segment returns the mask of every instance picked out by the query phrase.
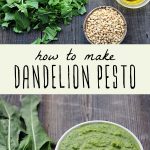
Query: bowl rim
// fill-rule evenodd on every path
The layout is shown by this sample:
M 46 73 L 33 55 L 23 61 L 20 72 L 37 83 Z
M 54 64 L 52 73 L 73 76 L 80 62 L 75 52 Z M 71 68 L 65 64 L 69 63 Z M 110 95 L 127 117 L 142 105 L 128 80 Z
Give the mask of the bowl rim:
M 121 44 L 124 40 L 127 34 L 128 26 L 127 27 L 127 22 L 124 15 L 120 12 L 122 11 L 120 11 L 114 7 L 106 5 L 107 6 L 100 6 L 96 7 L 90 11 L 87 15 L 84 20 L 83 27 L 84 34 L 89 43 L 94 44 L 88 37 L 86 33 L 86 24 L 87 20 L 92 13 L 98 9 L 109 8 L 111 8 L 116 11 L 120 14 L 125 24 L 125 31 L 123 36 L 121 40 L 119 40 L 121 41 L 115 44 Z
M 73 130 L 80 127 L 80 126 L 89 124 L 100 123 L 105 123 L 109 124 L 114 125 L 121 128 L 130 134 L 135 140 L 139 146 L 140 148 L 140 150 L 144 150 L 142 145 L 140 141 L 133 132 L 128 129 L 125 127 L 117 123 L 111 122 L 112 121 L 97 120 L 92 120 L 94 121 L 89 121 L 81 123 L 78 124 L 72 127 L 63 134 L 59 140 L 56 146 L 55 150 L 59 150 L 59 148 L 60 144 L 67 135 Z
M 141 8 L 147 5 L 150 1 L 150 0 L 146 0 L 140 4 L 138 5 L 128 5 L 123 3 L 119 0 L 116 0 L 119 4 L 126 8 L 135 9 Z

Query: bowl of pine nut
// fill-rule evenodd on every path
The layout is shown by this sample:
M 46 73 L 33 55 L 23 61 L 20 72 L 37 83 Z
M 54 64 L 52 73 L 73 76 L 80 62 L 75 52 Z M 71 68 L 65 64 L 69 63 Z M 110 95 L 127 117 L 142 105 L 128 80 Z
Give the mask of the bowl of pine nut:
M 101 7 L 97 7 L 90 12 L 85 19 L 83 27 L 86 39 L 92 44 L 118 44 L 122 43 L 127 33 L 127 23 L 125 18 L 122 13 L 115 8 L 110 6 L 99 6 Z

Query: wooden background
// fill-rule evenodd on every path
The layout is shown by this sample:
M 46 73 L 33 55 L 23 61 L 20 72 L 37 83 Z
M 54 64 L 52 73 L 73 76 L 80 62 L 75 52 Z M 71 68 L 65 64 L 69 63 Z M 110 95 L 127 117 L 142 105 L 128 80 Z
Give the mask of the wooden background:
M 126 9 L 121 6 L 114 0 L 89 0 L 89 2 L 87 6 L 88 12 L 94 8 L 98 6 L 108 5 L 113 6 L 117 8 L 124 14 L 128 24 L 128 33 L 123 43 L 134 44 L 146 44 L 150 43 L 150 4 L 149 4 L 145 7 L 141 9 L 135 10 Z M 84 36 L 83 29 L 82 30 L 83 21 L 85 17 L 85 15 L 81 17 L 75 17 L 72 22 L 69 26 L 63 26 L 62 24 L 62 31 L 59 35 L 59 39 L 57 42 L 53 42 L 53 43 L 70 44 L 84 44 L 88 43 Z M 9 30 L 5 31 L 0 30 L 0 44 L 24 44 L 31 43 L 38 37 L 42 36 L 42 33 L 38 32 L 32 32 L 25 34 L 18 35 Z
M 57 96 L 52 95 L 42 96 L 42 101 L 39 112 L 40 118 L 46 130 L 53 139 L 57 142 L 57 141 L 65 131 L 74 125 L 84 121 L 101 119 L 99 120 L 107 120 L 122 124 L 123 125 L 128 128 L 135 133 L 141 141 L 144 147 L 144 150 L 150 150 L 150 96 L 134 96 L 124 95 L 126 96 L 116 95 L 113 96 L 109 95 L 106 96 L 102 95 L 75 95 L 77 96 L 70 95 L 66 96 L 66 95 Z M 110 5 L 115 7 L 119 9 L 125 16 L 127 20 L 128 24 L 128 33 L 123 43 L 134 44 L 150 44 L 150 4 L 143 8 L 138 10 L 132 10 L 126 9 L 120 6 L 113 0 L 90 0 L 87 6 L 88 11 L 97 6 L 104 5 Z M 82 26 L 85 16 L 73 18 L 73 23 L 68 26 L 63 26 L 63 31 L 59 35 L 59 40 L 52 43 L 71 44 L 84 44 L 88 43 L 85 38 L 82 30 Z M 24 34 L 18 35 L 9 30 L 5 31 L 0 29 L 0 44 L 24 44 L 30 43 L 37 37 L 43 34 L 39 32 L 32 32 L 28 34 Z M 4 96 L 7 100 L 14 104 L 19 105 L 19 100 L 21 96 L 17 95 L 8 95 Z
M 144 146 L 144 150 L 150 150 L 150 95 L 145 96 L 139 95 L 134 96 L 128 95 L 43 95 L 41 97 L 42 101 L 39 109 L 39 113 L 40 119 L 49 135 L 56 143 L 64 132 L 73 126 L 79 123 L 90 120 L 106 120 L 115 122 L 120 124 L 126 127 L 132 131 L 140 140 Z M 22 96 L 16 95 L 6 95 L 8 96 L 3 95 L 8 101 L 14 104 L 19 106 L 20 104 L 19 102 Z

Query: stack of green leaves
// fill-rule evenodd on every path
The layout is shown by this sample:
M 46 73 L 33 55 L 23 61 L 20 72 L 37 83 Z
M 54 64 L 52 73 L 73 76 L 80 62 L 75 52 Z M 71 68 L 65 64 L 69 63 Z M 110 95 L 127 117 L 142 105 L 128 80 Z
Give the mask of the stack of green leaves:
M 41 125 L 41 124 L 38 118 L 37 106 L 39 105 L 40 101 L 38 97 L 34 96 L 25 96 L 21 102 L 21 109 L 16 108 L 18 107 L 12 105 L 1 99 L 0 102 L 0 150 L 51 150 L 51 141 Z
M 81 15 L 85 13 L 86 12 L 85 5 L 87 2 L 87 0 L 0 0 L 0 23 L 1 27 L 6 28 L 12 28 L 14 32 L 19 33 L 26 32 L 24 31 L 28 32 L 31 30 L 38 30 L 36 29 L 42 30 L 44 34 L 43 34 L 42 38 L 38 38 L 37 40 L 32 43 L 34 43 L 38 44 L 43 43 L 45 44 L 49 42 L 57 39 L 56 37 L 58 32 L 61 31 L 60 25 L 62 22 L 67 25 L 71 21 L 73 16 Z

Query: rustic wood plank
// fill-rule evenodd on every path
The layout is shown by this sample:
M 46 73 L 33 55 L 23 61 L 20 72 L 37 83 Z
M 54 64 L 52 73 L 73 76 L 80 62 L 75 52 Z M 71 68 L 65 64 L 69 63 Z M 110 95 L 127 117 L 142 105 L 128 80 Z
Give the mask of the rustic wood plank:
M 20 100 L 21 96 L 19 95 L 0 95 L 0 99 L 1 98 L 5 100 L 13 105 L 21 106 L 20 105 Z
M 79 123 L 90 120 L 106 120 L 115 122 L 121 124 L 129 129 L 139 138 L 143 145 L 145 150 L 149 150 L 150 148 L 150 95 L 145 96 L 135 95 L 137 96 L 129 95 L 44 95 L 40 98 L 42 98 L 42 102 L 39 109 L 39 115 L 45 129 L 56 143 L 63 133 L 71 127 Z M 11 103 L 19 106 L 21 97 L 20 95 L 0 95 L 4 98 Z
M 36 41 L 37 37 L 41 37 L 41 32 L 32 31 L 28 33 L 18 34 L 15 33 L 10 30 L 2 30 L 1 28 L 0 33 L 0 44 L 31 44 L 35 39 Z
M 150 21 L 150 4 L 140 9 L 134 10 L 128 9 L 121 6 L 114 0 L 113 1 L 111 0 L 89 0 L 89 2 L 87 6 L 87 12 L 91 11 L 94 8 L 100 6 L 109 5 L 107 6 L 112 6 L 120 10 L 124 15 L 127 21 L 128 27 L 128 32 L 126 37 L 123 43 L 126 44 L 149 44 L 150 42 L 150 27 L 149 29 Z M 63 30 L 62 31 L 59 35 L 59 40 L 52 43 L 59 44 L 63 43 L 68 44 L 88 44 L 87 40 L 85 38 L 83 30 L 83 25 L 84 19 L 86 15 L 83 16 L 75 17 L 72 22 L 71 25 L 62 27 Z
M 44 125 L 50 136 L 56 141 L 60 138 L 65 131 L 74 125 L 78 124 L 78 123 L 90 120 L 106 120 L 115 122 L 123 125 L 132 131 L 141 141 L 144 147 L 144 150 L 150 150 L 150 117 L 149 119 L 150 111 L 150 96 L 133 96 L 125 95 L 123 96 L 119 95 L 115 96 L 111 95 L 110 96 L 98 95 L 88 95 L 90 96 L 82 95 L 77 95 L 75 96 L 71 95 L 67 96 L 61 95 L 52 95 L 48 96 L 43 96 L 43 103 L 41 108 L 43 115 L 42 120 L 44 123 Z
M 139 9 L 135 10 L 127 9 L 121 6 L 114 0 L 89 0 L 89 2 L 87 5 L 87 12 L 91 11 L 94 8 L 99 6 L 108 5 L 113 6 L 119 9 L 124 15 L 127 21 L 128 25 L 128 32 L 126 37 L 123 43 L 126 44 L 149 44 L 150 42 L 150 27 L 149 29 L 150 21 L 150 2 L 146 7 Z M 83 31 L 83 22 L 86 15 L 83 16 L 75 17 L 74 18 L 70 25 L 66 26 L 62 25 L 62 32 L 58 34 L 59 40 L 57 41 L 51 43 L 53 44 L 86 44 L 88 43 L 86 39 L 85 38 Z M 40 32 L 36 32 L 32 31 L 32 32 L 19 35 L 14 33 L 13 32 L 9 30 L 5 31 L 6 30 L 0 30 L 0 44 L 28 44 L 34 41 L 36 38 L 41 36 L 43 34 Z

